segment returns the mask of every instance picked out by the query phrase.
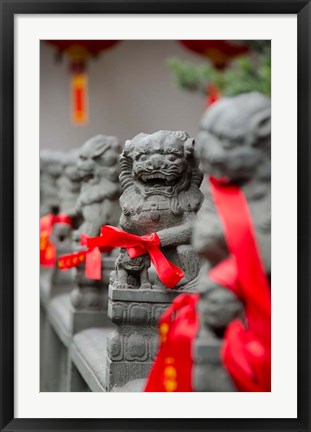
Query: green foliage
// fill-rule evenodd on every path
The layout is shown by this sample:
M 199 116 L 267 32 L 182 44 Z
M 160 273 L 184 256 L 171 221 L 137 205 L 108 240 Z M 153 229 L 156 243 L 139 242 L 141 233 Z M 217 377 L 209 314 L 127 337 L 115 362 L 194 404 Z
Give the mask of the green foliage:
M 223 96 L 231 96 L 242 93 L 253 91 L 258 91 L 270 96 L 271 92 L 271 63 L 270 50 L 265 41 L 251 41 L 257 43 L 256 51 L 261 53 L 255 56 L 242 56 L 237 59 L 227 68 L 223 71 L 216 70 L 207 62 L 200 65 L 196 65 L 185 62 L 177 58 L 170 58 L 167 63 L 169 67 L 174 74 L 178 85 L 183 89 L 191 91 L 198 91 L 204 94 L 207 94 L 208 84 L 213 83 L 219 88 Z
M 238 40 L 240 41 L 235 41 L 235 43 L 241 43 L 245 45 L 246 44 L 250 47 L 252 51 L 261 54 L 265 54 L 270 55 L 271 47 L 271 41 L 269 40 Z

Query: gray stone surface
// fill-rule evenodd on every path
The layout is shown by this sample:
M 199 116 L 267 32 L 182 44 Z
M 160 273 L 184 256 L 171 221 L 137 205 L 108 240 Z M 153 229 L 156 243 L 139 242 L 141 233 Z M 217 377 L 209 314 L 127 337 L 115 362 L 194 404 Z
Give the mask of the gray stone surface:
M 40 270 L 40 303 L 42 307 L 45 310 L 47 308 L 48 302 L 50 298 L 51 286 L 51 280 L 53 272 L 53 268 L 45 268 L 41 267 Z
M 271 106 L 270 99 L 256 92 L 228 98 L 223 98 L 209 108 L 203 116 L 197 141 L 197 156 L 201 168 L 206 175 L 206 185 L 208 176 L 225 177 L 232 183 L 241 187 L 247 199 L 251 213 L 261 254 L 268 276 L 271 271 L 271 141 Z M 235 386 L 220 362 L 220 351 L 224 332 L 228 324 L 237 317 L 243 317 L 243 306 L 238 298 L 226 288 L 218 285 L 208 278 L 208 271 L 229 255 L 221 223 L 210 193 L 209 186 L 204 188 L 205 200 L 199 212 L 194 228 L 192 241 L 195 249 L 206 261 L 199 284 L 200 299 L 198 305 L 200 320 L 200 328 L 193 353 L 195 363 L 193 379 L 195 391 L 235 391 Z
M 122 289 L 117 286 L 109 285 L 109 299 L 112 301 L 120 301 L 136 302 L 134 301 L 143 302 L 155 302 L 160 304 L 162 303 L 166 304 L 172 302 L 176 296 L 180 293 L 179 290 L 174 289 L 170 289 L 162 290 L 155 287 L 150 289 L 145 289 L 141 288 L 135 289 Z
M 57 332 L 55 330 L 60 328 L 60 323 L 57 322 L 57 327 L 53 326 L 54 322 L 49 319 L 47 312 L 41 308 L 40 313 L 40 391 L 49 392 L 58 392 L 67 391 L 66 383 L 67 379 L 68 347 L 63 342 L 64 340 L 68 341 L 68 336 L 63 332 Z M 60 333 L 61 333 L 62 338 L 60 338 Z
M 56 294 L 49 302 L 47 311 L 48 319 L 59 338 L 66 347 L 70 346 L 72 330 L 71 311 L 70 292 L 62 292 L 60 291 L 57 296 Z
M 74 336 L 71 348 L 71 357 L 84 380 L 92 391 L 100 392 L 101 391 L 105 391 L 105 385 L 106 379 L 105 375 L 106 371 L 105 362 L 107 346 L 107 340 L 109 335 L 112 331 L 112 329 L 102 328 L 91 328 L 80 332 Z
M 135 379 L 126 384 L 125 386 L 121 387 L 115 387 L 110 391 L 113 392 L 143 392 L 146 384 L 146 379 Z
M 62 159 L 62 170 L 61 174 L 57 180 L 59 202 L 60 212 L 66 214 L 70 216 L 75 216 L 77 202 L 80 192 L 81 181 L 81 177 L 78 171 L 78 166 L 77 166 L 80 149 L 74 149 L 66 153 Z

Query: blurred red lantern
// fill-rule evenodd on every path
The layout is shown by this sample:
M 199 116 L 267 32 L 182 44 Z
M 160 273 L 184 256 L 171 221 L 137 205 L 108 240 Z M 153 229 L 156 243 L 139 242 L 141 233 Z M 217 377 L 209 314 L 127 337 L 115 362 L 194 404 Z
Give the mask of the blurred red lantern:
M 180 43 L 187 48 L 192 51 L 209 59 L 212 63 L 215 68 L 220 70 L 226 68 L 230 61 L 236 57 L 243 54 L 247 53 L 249 50 L 249 45 L 243 44 L 228 40 L 181 40 Z
M 72 120 L 78 124 L 85 124 L 88 119 L 88 83 L 86 71 L 86 63 L 91 58 L 97 57 L 99 53 L 112 47 L 120 41 L 114 40 L 47 40 L 46 42 L 56 47 L 58 56 L 64 54 L 69 57 L 70 61 L 69 66 L 71 74 L 71 80 Z
M 215 69 L 222 70 L 226 68 L 230 62 L 230 61 L 240 55 L 245 54 L 250 50 L 248 45 L 228 40 L 181 40 L 180 43 L 188 49 L 198 54 L 207 58 L 212 64 Z M 206 102 L 206 106 L 209 106 L 218 100 L 221 96 L 220 90 L 216 86 L 214 83 L 209 83 L 206 88 L 206 92 L 208 96 Z

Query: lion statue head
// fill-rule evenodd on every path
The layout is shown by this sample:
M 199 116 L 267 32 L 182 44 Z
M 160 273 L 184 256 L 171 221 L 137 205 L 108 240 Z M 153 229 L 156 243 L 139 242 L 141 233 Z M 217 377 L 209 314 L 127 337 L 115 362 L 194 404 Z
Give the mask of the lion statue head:
M 252 92 L 230 97 L 223 98 L 206 110 L 200 124 L 200 130 L 197 140 L 197 156 L 200 161 L 202 172 L 217 177 L 225 177 L 234 182 L 241 181 L 242 183 L 255 177 L 270 179 L 271 163 L 270 151 L 271 147 L 271 102 L 269 97 L 257 92 Z
M 78 203 L 79 208 L 94 202 L 99 202 L 106 198 L 115 198 L 118 194 L 120 190 L 119 185 L 119 176 L 120 172 L 119 157 L 121 150 L 121 143 L 116 137 L 112 136 L 97 135 L 84 143 L 80 150 L 77 166 L 78 172 L 81 178 L 81 190 Z
M 197 150 L 196 155 L 200 163 L 200 167 L 206 175 L 224 179 L 241 187 L 246 197 L 252 213 L 256 232 L 267 271 L 270 267 L 271 196 L 271 102 L 270 98 L 257 92 L 250 92 L 231 97 L 222 98 L 206 110 L 201 121 L 199 134 L 197 140 Z M 228 253 L 222 227 L 210 193 L 208 183 L 205 182 L 206 187 L 204 203 L 201 208 L 193 230 L 193 245 L 196 251 L 214 265 L 226 257 Z
M 171 211 L 175 214 L 181 214 L 186 211 L 197 211 L 202 201 L 202 193 L 198 190 L 203 178 L 194 158 L 194 141 L 186 132 L 178 131 L 159 131 L 152 134 L 140 133 L 131 140 L 126 141 L 120 160 L 122 170 L 120 178 L 124 193 L 120 199 L 122 210 L 125 215 L 136 213 L 140 213 L 144 201 L 151 196 L 161 196 L 170 201 Z

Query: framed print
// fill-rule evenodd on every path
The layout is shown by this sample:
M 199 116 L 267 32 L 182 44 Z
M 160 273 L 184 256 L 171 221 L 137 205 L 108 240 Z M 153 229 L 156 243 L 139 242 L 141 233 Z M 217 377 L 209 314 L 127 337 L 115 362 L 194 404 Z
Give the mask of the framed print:
M 1 430 L 258 430 L 310 430 L 310 376 L 309 229 L 310 1 L 220 1 L 182 2 L 89 1 L 73 2 L 0 0 L 1 4 L 1 286 Z

